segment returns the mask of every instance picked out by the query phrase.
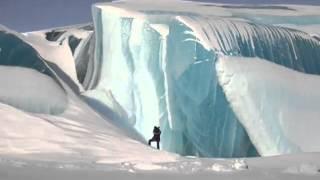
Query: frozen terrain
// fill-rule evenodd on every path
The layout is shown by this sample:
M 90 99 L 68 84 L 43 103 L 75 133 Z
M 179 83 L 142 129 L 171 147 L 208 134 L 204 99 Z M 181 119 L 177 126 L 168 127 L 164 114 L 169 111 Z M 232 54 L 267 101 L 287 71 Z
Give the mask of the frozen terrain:
M 320 179 L 320 143 L 318 143 L 320 123 L 319 119 L 320 47 L 319 41 L 320 23 L 320 6 L 272 5 L 250 6 L 171 1 L 152 1 L 121 1 L 110 3 L 100 3 L 92 5 L 93 23 L 22 33 L 18 33 L 1 26 L 0 33 L 0 179 L 14 180 L 21 179 L 165 179 Z M 148 146 L 146 142 L 152 135 L 152 128 L 158 124 L 162 131 L 160 151 Z

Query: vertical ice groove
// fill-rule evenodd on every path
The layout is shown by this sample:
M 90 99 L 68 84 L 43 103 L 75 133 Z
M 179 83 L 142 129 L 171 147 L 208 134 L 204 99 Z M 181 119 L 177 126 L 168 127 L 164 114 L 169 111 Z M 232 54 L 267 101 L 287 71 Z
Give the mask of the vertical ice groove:
M 185 20 L 186 17 L 177 16 L 176 19 L 184 24 L 186 24 L 192 27 L 197 26 L 198 28 L 193 29 L 194 34 L 196 34 L 196 37 L 200 38 L 200 42 L 201 41 L 203 46 L 207 49 L 210 49 L 211 47 L 208 39 L 206 39 L 204 33 L 203 35 L 203 31 L 198 30 L 201 29 L 197 24 L 197 23 L 190 22 L 186 21 Z M 193 24 L 188 24 L 188 23 L 192 23 Z
M 159 33 L 160 37 L 159 36 L 160 40 L 159 58 L 161 69 L 163 74 L 164 82 L 163 81 L 164 88 L 164 92 L 163 97 L 165 100 L 165 102 L 166 106 L 164 111 L 165 111 L 167 115 L 166 119 L 167 118 L 169 125 L 169 126 L 172 130 L 173 125 L 172 123 L 172 119 L 171 115 L 172 115 L 170 104 L 169 87 L 167 67 L 167 37 L 169 33 L 169 29 L 167 25 L 163 24 L 151 24 L 150 26 L 156 31 Z
M 279 134 L 279 126 L 270 129 L 263 114 L 271 113 L 277 110 L 264 103 L 268 100 L 268 93 L 262 94 L 259 101 L 244 98 L 252 86 L 244 76 L 239 76 L 235 73 L 216 63 L 217 59 L 226 55 L 248 57 L 259 57 L 283 66 L 310 74 L 319 74 L 318 70 L 320 66 L 319 61 L 309 60 L 312 56 L 316 59 L 320 59 L 320 53 L 315 50 L 320 44 L 306 34 L 283 28 L 210 16 L 173 12 L 169 14 L 165 12 L 155 15 L 152 10 L 141 13 L 119 8 L 105 8 L 99 7 L 102 13 L 95 15 L 100 16 L 103 33 L 98 34 L 97 39 L 102 38 L 102 42 L 97 45 L 97 56 L 102 65 L 97 80 L 97 93 L 101 89 L 110 90 L 119 104 L 123 107 L 138 131 L 147 138 L 152 135 L 151 129 L 153 125 L 160 124 L 163 131 L 163 142 L 162 147 L 167 150 L 189 155 L 232 157 L 247 156 L 252 146 L 251 140 L 263 155 L 291 152 L 297 150 L 289 143 L 285 145 L 286 137 Z M 248 114 L 234 110 L 242 107 L 244 103 L 255 105 L 247 112 L 255 117 L 250 123 L 250 128 L 246 128 L 243 118 L 248 118 Z M 256 134 L 250 133 L 250 140 L 243 126 L 247 131 L 255 125 L 260 128 L 261 133 Z M 231 86 L 240 82 L 241 88 L 236 89 Z M 268 131 L 279 136 L 268 136 Z M 263 138 L 267 139 L 265 143 L 258 142 Z M 248 59 L 242 59 L 238 61 L 248 61 Z M 286 114 L 284 109 L 281 114 Z
M 172 113 L 170 109 L 169 89 L 167 73 L 167 65 L 166 61 L 167 61 L 166 55 L 167 43 L 167 35 L 164 36 L 161 36 L 161 51 L 160 49 L 161 55 L 161 65 L 163 73 L 164 79 L 165 96 L 166 106 L 167 104 L 166 109 L 168 116 L 168 120 L 170 128 L 172 128 L 172 119 L 171 115 Z

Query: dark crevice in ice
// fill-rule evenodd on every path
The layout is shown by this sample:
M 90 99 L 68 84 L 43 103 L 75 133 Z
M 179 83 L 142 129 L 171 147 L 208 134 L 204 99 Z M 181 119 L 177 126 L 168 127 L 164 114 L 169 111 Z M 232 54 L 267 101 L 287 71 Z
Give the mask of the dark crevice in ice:
M 46 37 L 47 40 L 50 41 L 56 41 L 67 31 L 53 30 L 49 32 L 47 32 L 45 33 Z

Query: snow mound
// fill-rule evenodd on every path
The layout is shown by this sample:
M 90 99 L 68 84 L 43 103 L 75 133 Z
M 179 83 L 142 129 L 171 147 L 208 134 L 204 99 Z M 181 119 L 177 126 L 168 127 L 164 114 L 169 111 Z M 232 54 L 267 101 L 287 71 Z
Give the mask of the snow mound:
M 63 88 L 57 82 L 50 77 L 35 70 L 28 68 L 16 67 L 4 66 L 0 66 L 0 82 L 1 86 L 0 91 L 0 102 L 8 104 L 20 109 L 30 112 L 36 113 L 53 114 L 60 114 L 65 110 L 68 103 L 68 99 L 66 94 Z

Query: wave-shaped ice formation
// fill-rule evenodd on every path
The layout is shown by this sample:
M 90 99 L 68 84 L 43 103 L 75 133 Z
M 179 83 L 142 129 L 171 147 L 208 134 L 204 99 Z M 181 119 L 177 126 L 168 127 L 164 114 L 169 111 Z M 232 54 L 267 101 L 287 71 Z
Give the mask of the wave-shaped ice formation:
M 226 57 L 219 59 L 216 65 L 219 81 L 223 88 L 229 102 L 247 131 L 250 137 L 261 155 L 272 155 L 301 152 L 299 151 L 310 152 L 318 151 L 320 148 L 319 144 L 304 140 L 306 132 L 311 137 L 315 137 L 319 136 L 318 128 L 320 124 L 318 119 L 319 115 L 319 96 L 318 85 L 320 80 L 320 76 L 301 73 L 275 64 L 259 58 Z
M 251 143 L 253 135 L 249 133 L 250 139 L 243 125 L 247 127 L 244 122 L 235 110 L 230 108 L 229 98 L 219 83 L 215 65 L 218 59 L 223 56 L 258 57 L 307 74 L 320 74 L 320 65 L 318 59 L 320 58 L 319 43 L 307 33 L 291 29 L 273 26 L 272 23 L 262 24 L 252 22 L 248 19 L 237 19 L 235 9 L 226 10 L 221 7 L 212 7 L 224 13 L 220 16 L 213 12 L 207 10 L 211 7 L 200 7 L 193 10 L 189 3 L 179 5 L 179 10 L 163 7 L 168 5 L 162 5 L 156 8 L 152 6 L 141 7 L 137 5 L 127 6 L 120 3 L 111 5 L 102 3 L 93 7 L 93 11 L 96 34 L 96 61 L 99 66 L 95 66 L 95 85 L 91 87 L 89 96 L 97 99 L 106 104 L 111 101 L 116 101 L 126 112 L 129 120 L 146 139 L 152 136 L 150 129 L 159 123 L 163 130 L 163 139 L 162 147 L 167 150 L 189 155 L 228 157 L 256 155 L 255 150 Z M 258 147 L 260 155 L 280 154 L 302 150 L 284 141 L 277 150 L 272 150 L 256 143 L 265 143 L 254 140 L 254 146 Z M 104 92 L 110 92 L 114 99 L 110 100 Z M 199 12 L 202 8 L 204 12 Z M 250 10 L 246 13 L 250 15 Z

